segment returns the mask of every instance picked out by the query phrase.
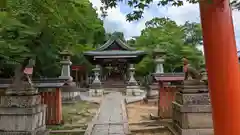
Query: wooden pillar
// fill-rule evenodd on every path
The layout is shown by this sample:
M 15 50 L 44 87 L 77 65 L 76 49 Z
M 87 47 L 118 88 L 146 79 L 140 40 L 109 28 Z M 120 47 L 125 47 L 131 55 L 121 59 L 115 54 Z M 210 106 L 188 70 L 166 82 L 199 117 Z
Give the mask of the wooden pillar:
M 203 39 L 205 56 L 208 73 L 209 84 L 212 107 L 214 128 L 214 135 L 240 135 L 240 78 L 238 61 L 237 56 L 236 42 L 235 40 L 231 9 L 229 5 L 229 0 L 212 0 L 210 3 L 209 0 L 201 0 L 200 3 L 200 9 L 201 19 L 203 31 Z
M 56 116 L 55 114 L 56 118 L 56 124 L 61 124 L 62 120 L 62 97 L 61 99 L 62 95 L 61 97 L 61 92 L 60 88 L 56 88 L 55 97 L 56 95 Z

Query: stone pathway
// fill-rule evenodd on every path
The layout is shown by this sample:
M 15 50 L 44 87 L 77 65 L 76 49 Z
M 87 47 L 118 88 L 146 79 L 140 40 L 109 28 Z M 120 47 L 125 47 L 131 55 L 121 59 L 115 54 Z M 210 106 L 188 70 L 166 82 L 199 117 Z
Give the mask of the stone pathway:
M 100 107 L 99 112 L 94 119 L 92 124 L 88 126 L 88 128 L 86 132 L 85 131 L 85 135 L 126 135 L 129 133 L 128 126 L 127 114 L 125 106 L 125 99 L 123 95 L 119 92 L 114 92 L 105 96 L 101 103 Z

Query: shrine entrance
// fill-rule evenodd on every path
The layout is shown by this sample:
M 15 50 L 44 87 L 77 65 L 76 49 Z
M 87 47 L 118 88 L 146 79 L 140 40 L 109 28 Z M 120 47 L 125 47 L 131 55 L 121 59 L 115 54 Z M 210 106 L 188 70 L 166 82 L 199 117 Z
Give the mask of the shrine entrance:
M 107 81 L 111 80 L 116 81 L 126 81 L 127 77 L 127 65 L 126 63 L 127 61 L 123 59 L 109 59 L 107 63 L 102 65 L 104 68 L 105 72 L 103 74 L 105 80 Z
M 89 51 L 84 53 L 85 56 L 88 60 L 90 62 L 98 68 L 93 68 L 94 76 L 91 82 L 98 81 L 99 78 L 99 80 L 104 87 L 114 88 L 119 87 L 125 87 L 126 84 L 128 84 L 131 77 L 134 78 L 134 69 L 130 70 L 130 66 L 134 68 L 134 64 L 135 64 L 139 63 L 146 54 L 144 51 L 137 50 L 129 46 L 124 42 L 116 36 L 113 34 L 109 40 L 103 45 L 93 51 Z M 136 81 L 135 79 L 132 80 Z

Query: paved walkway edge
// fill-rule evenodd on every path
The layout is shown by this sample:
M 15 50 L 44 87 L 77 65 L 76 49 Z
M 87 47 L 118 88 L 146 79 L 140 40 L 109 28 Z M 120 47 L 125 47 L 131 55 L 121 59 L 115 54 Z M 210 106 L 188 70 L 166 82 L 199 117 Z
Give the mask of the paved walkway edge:
M 100 113 L 101 109 L 100 106 L 99 108 L 96 114 L 90 123 L 89 123 L 87 128 L 84 134 L 85 135 L 91 135 L 93 129 L 95 124 L 95 121 L 97 121 L 97 119 Z M 101 100 L 100 104 L 101 106 L 102 101 Z
M 124 100 L 121 101 L 122 117 L 122 122 L 120 123 L 99 123 L 97 122 L 98 120 L 99 115 L 101 111 L 101 106 L 103 102 L 103 99 L 100 103 L 100 106 L 96 114 L 92 120 L 93 121 L 89 123 L 84 135 L 92 135 L 93 130 L 95 126 L 96 125 L 113 124 L 121 124 L 123 125 L 124 133 L 126 135 L 130 135 L 131 133 L 129 129 L 128 118 L 126 105 L 127 103 L 125 97 Z

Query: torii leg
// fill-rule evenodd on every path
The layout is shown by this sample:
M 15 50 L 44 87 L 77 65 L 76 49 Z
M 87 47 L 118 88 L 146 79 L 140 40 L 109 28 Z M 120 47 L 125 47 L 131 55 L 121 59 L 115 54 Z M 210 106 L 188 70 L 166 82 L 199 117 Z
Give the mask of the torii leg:
M 201 0 L 200 3 L 200 9 L 201 19 L 203 31 L 204 50 L 207 68 L 212 107 L 213 109 L 214 135 L 240 135 L 240 78 L 239 65 L 237 57 L 236 41 L 235 40 L 231 9 L 229 5 L 229 0 L 212 0 L 210 3 L 209 0 Z

